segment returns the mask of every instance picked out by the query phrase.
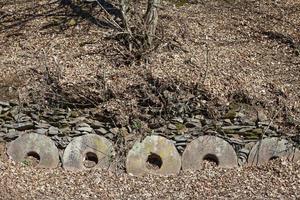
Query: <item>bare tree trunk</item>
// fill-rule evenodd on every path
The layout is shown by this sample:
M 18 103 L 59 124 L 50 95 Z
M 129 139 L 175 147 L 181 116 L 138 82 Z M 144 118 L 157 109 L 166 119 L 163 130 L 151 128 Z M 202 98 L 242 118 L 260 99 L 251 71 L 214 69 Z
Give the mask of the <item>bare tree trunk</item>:
M 128 20 L 128 15 L 127 13 L 129 9 L 129 0 L 120 0 L 120 7 L 122 15 L 122 19 L 125 30 L 130 34 L 131 34 L 131 33 Z
M 147 42 L 149 46 L 151 46 L 154 38 L 157 25 L 158 21 L 158 13 L 157 8 L 158 8 L 160 4 L 160 0 L 148 0 L 148 5 L 147 10 L 145 16 L 146 32 Z

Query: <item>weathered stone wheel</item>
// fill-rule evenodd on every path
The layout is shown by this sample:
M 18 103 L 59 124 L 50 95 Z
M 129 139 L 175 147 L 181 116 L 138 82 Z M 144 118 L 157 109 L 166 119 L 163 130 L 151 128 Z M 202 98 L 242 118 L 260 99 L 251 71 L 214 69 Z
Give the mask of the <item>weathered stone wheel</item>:
M 141 176 L 146 174 L 167 175 L 173 175 L 178 174 L 181 168 L 181 158 L 178 152 L 173 143 L 169 140 L 163 137 L 159 136 L 148 136 L 141 142 L 136 142 L 132 149 L 129 152 L 127 156 L 126 165 L 127 172 L 132 175 Z
M 102 168 L 107 169 L 111 166 L 113 157 L 114 157 L 115 153 L 113 146 L 111 142 L 105 138 L 95 134 L 90 134 L 75 138 L 66 148 L 64 152 L 62 161 L 63 163 L 63 168 L 69 170 L 80 170 L 94 168 Z
M 214 136 L 210 136 L 206 135 L 207 136 L 201 136 L 193 141 L 189 144 L 187 146 L 182 156 L 182 170 L 197 170 L 201 169 L 204 159 L 215 163 L 218 167 L 229 168 L 237 167 L 238 166 L 236 153 L 230 144 L 226 141 L 218 137 Z
M 59 155 L 58 150 L 54 143 L 51 139 L 46 136 L 34 133 L 30 133 L 28 134 L 24 134 L 8 144 L 7 153 L 11 159 L 17 162 L 21 162 L 26 160 L 27 157 L 33 157 L 37 159 L 38 163 L 37 167 L 48 168 L 54 168 L 58 166 L 59 162 Z
M 286 158 L 290 161 L 295 161 L 300 160 L 300 153 L 298 149 L 294 147 L 294 145 L 287 140 L 285 139 L 278 138 L 273 137 L 275 138 L 266 138 L 260 141 L 258 141 L 252 149 L 249 155 L 248 160 L 248 165 L 253 166 L 258 165 L 265 164 L 269 161 L 278 158 Z

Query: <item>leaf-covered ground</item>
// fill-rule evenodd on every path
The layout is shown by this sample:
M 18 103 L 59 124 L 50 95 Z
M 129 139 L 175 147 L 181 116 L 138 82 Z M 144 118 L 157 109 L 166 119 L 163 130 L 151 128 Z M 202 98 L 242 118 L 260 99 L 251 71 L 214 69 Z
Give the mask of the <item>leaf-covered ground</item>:
M 296 1 L 240 1 L 236 0 L 230 1 L 221 0 L 215 1 L 195 1 L 179 6 L 164 1 L 160 13 L 160 22 L 157 34 L 156 49 L 140 56 L 140 59 L 131 57 L 122 42 L 115 39 L 118 32 L 113 29 L 107 19 L 114 18 L 117 23 L 119 19 L 114 16 L 116 2 L 104 2 L 103 6 L 111 12 L 110 17 L 96 4 L 81 3 L 78 1 L 62 4 L 57 1 L 16 1 L 1 1 L 0 6 L 0 65 L 2 69 L 0 73 L 0 98 L 5 100 L 10 99 L 18 99 L 22 101 L 33 101 L 41 103 L 68 104 L 92 106 L 117 104 L 121 110 L 128 106 L 135 107 L 140 98 L 135 92 L 135 87 L 147 87 L 150 79 L 159 80 L 167 84 L 176 84 L 179 89 L 184 85 L 192 88 L 196 85 L 207 91 L 222 104 L 228 103 L 234 94 L 241 93 L 249 99 L 272 107 L 283 103 L 290 112 L 297 118 L 300 108 L 300 69 L 299 45 L 300 3 Z M 142 9 L 144 5 L 137 4 L 137 8 Z
M 222 105 L 227 105 L 232 101 L 259 105 L 265 109 L 270 119 L 277 113 L 277 121 L 288 120 L 293 129 L 300 128 L 300 2 L 293 0 L 270 1 L 266 0 L 221 0 L 213 1 L 205 0 L 191 1 L 185 4 L 164 1 L 161 9 L 155 49 L 146 53 L 134 54 L 128 51 L 118 36 L 120 32 L 114 30 L 108 19 L 112 17 L 119 24 L 115 1 L 100 1 L 110 14 L 105 13 L 96 3 L 83 3 L 79 1 L 62 1 L 32 0 L 24 1 L 20 0 L 8 1 L 0 0 L 0 100 L 31 102 L 46 106 L 55 106 L 92 107 L 111 114 L 118 113 L 120 121 L 128 121 L 128 117 L 145 115 L 141 111 L 140 107 L 167 105 L 174 102 L 165 102 L 168 96 L 179 98 L 175 102 L 185 99 L 189 99 L 191 95 L 203 95 L 206 102 L 211 100 L 212 110 Z M 99 171 L 72 173 L 60 169 L 44 170 L 14 164 L 3 158 L 0 167 L 0 199 L 165 199 L 214 199 L 218 198 L 231 199 L 300 199 L 299 165 L 278 161 L 267 166 L 229 170 L 211 168 L 196 172 L 165 178 L 152 176 L 140 178 L 134 178 L 127 175 Z M 136 7 L 141 11 L 145 6 L 138 3 Z

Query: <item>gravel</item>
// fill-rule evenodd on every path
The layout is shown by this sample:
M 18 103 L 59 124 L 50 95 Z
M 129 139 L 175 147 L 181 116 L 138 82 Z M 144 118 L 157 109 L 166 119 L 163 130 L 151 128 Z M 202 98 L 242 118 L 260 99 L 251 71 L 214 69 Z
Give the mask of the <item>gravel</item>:
M 227 199 L 300 199 L 300 163 L 289 163 L 283 160 L 274 160 L 271 164 L 258 167 L 248 167 L 233 169 L 219 169 L 209 165 L 201 171 L 193 172 L 186 172 L 176 176 L 163 177 L 155 176 L 136 177 L 130 176 L 124 173 L 119 174 L 107 171 L 95 170 L 76 172 L 66 171 L 60 168 L 56 169 L 40 169 L 20 164 L 15 164 L 9 161 L 4 161 L 1 163 L 0 180 L 0 199 L 107 199 L 214 199 L 218 198 Z

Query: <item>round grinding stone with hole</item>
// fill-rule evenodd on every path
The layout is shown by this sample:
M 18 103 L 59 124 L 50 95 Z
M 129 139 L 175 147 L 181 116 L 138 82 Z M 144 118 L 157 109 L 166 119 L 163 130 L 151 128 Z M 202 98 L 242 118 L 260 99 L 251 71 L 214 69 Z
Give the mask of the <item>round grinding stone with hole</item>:
M 58 166 L 59 162 L 59 153 L 57 148 L 52 140 L 46 136 L 34 133 L 30 133 L 28 134 L 24 134 L 8 144 L 7 153 L 9 157 L 13 160 L 17 162 L 22 162 L 26 160 L 26 157 L 30 156 L 35 157 L 38 161 L 39 162 L 37 166 L 37 167 L 48 168 L 55 168 Z
M 62 162 L 63 162 L 63 168 L 69 170 L 81 170 L 93 168 L 98 168 L 109 169 L 111 166 L 113 160 L 112 160 L 115 155 L 115 151 L 114 151 L 112 143 L 107 139 L 98 135 L 94 134 L 90 134 L 88 135 L 80 136 L 71 141 L 64 151 Z
M 252 148 L 248 157 L 248 165 L 253 166 L 258 165 L 265 164 L 269 161 L 278 158 L 286 158 L 290 161 L 296 161 L 300 160 L 300 153 L 298 149 L 294 147 L 292 143 L 285 139 L 278 138 L 272 137 L 274 138 L 266 138 L 257 142 L 253 148 Z
M 127 173 L 137 176 L 142 176 L 148 174 L 153 174 L 166 176 L 169 175 L 174 175 L 179 173 L 181 166 L 181 158 L 178 152 L 173 143 L 169 140 L 160 136 L 152 136 L 148 136 L 141 142 L 136 142 L 133 147 L 128 153 L 126 163 L 126 167 Z
M 218 167 L 229 168 L 238 167 L 237 157 L 236 153 L 230 144 L 226 141 L 218 137 L 214 136 L 210 136 L 206 135 L 207 136 L 201 136 L 193 141 L 189 144 L 187 146 L 182 156 L 182 169 L 187 171 L 188 170 L 197 170 L 201 169 L 204 160 L 210 161 L 216 163 Z

